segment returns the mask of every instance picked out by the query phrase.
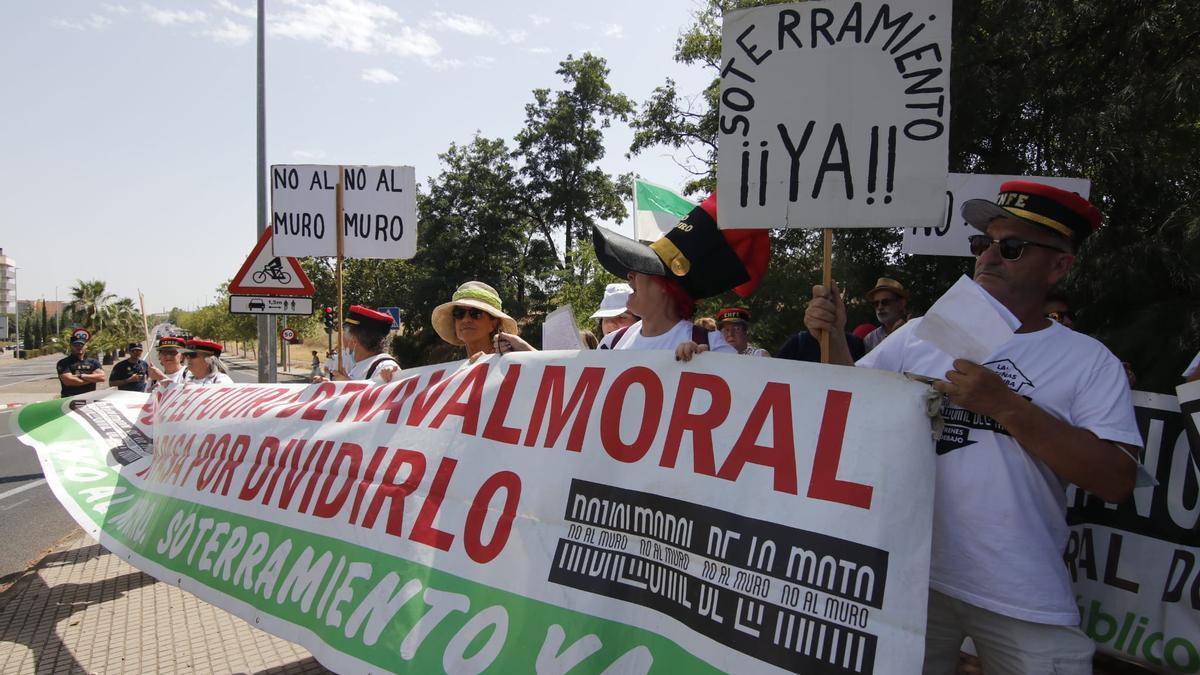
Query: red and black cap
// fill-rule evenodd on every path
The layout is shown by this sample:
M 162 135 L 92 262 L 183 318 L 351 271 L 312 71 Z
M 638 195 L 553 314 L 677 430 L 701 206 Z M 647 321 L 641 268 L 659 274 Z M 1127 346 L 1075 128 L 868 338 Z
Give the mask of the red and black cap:
M 1003 183 L 995 203 L 980 199 L 967 200 L 962 207 L 962 217 L 978 230 L 986 232 L 989 223 L 997 217 L 1014 217 L 1030 224 L 1048 229 L 1067 239 L 1077 246 L 1100 227 L 1102 219 L 1100 211 L 1086 199 L 1076 193 L 1032 181 L 1014 180 Z
M 716 316 L 716 322 L 719 327 L 725 323 L 729 323 L 738 322 L 744 324 L 748 324 L 751 319 L 751 314 L 748 309 L 740 307 L 727 307 L 719 310 Z
M 159 338 L 156 347 L 157 350 L 171 349 L 180 350 L 186 349 L 187 345 L 187 341 L 182 338 L 173 336 L 164 336 Z
M 199 339 L 192 339 L 187 341 L 185 351 L 212 356 L 219 357 L 223 350 L 223 346 L 219 343 L 214 341 Z
M 710 297 L 732 289 L 740 296 L 747 297 L 755 290 L 765 274 L 770 257 L 770 244 L 767 229 L 720 230 L 717 225 L 717 195 L 713 193 L 661 238 L 648 245 L 600 227 L 593 227 L 593 243 L 598 260 L 606 270 L 624 279 L 632 272 L 675 278 L 694 300 Z
M 360 305 L 352 305 L 349 309 L 348 315 L 344 318 L 346 323 L 352 325 L 360 325 L 385 332 L 390 331 L 393 321 L 392 316 Z

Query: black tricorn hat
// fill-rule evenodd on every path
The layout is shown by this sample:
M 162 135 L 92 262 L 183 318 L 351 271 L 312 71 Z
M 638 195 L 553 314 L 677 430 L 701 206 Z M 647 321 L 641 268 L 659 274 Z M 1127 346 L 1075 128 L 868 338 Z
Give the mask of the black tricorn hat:
M 695 208 L 669 232 L 649 246 L 601 227 L 593 227 L 593 243 L 598 260 L 604 268 L 618 277 L 625 278 L 632 272 L 675 278 L 693 299 L 707 298 L 732 289 L 740 296 L 747 297 L 755 290 L 765 274 L 770 256 L 770 244 L 767 229 L 720 230 L 716 220 L 716 192 Z

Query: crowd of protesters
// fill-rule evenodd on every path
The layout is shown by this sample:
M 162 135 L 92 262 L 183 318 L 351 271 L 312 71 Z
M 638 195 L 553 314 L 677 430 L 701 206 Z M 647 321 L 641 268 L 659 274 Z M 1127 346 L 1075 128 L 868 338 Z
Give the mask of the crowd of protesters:
M 884 276 L 864 295 L 878 322 L 846 330 L 846 304 L 837 286 L 816 286 L 804 309 L 802 328 L 775 351 L 775 358 L 822 361 L 821 336 L 827 336 L 828 363 L 916 374 L 932 381 L 947 419 L 964 419 L 955 410 L 975 413 L 967 444 L 938 448 L 926 644 L 926 673 L 953 673 L 963 639 L 971 636 L 988 673 L 1090 673 L 1094 644 L 1082 631 L 1063 557 L 1067 536 L 1065 485 L 1071 483 L 1111 503 L 1123 502 L 1133 491 L 1142 443 L 1130 397 L 1133 373 L 1099 342 L 1074 330 L 1072 306 L 1056 288 L 1072 267 L 1081 243 L 1101 226 L 1101 212 L 1079 195 L 1038 183 L 1009 180 L 995 202 L 975 199 L 962 205 L 962 217 L 980 233 L 970 237 L 977 285 L 1016 318 L 1018 327 L 987 363 L 1011 363 L 1024 375 L 1018 392 L 987 365 L 951 356 L 918 335 L 922 318 L 911 314 L 904 282 Z M 754 292 L 766 271 L 771 249 L 766 230 L 723 230 L 717 227 L 716 196 L 712 194 L 658 241 L 646 244 L 601 228 L 593 229 L 593 245 L 602 267 L 628 282 L 609 285 L 596 312 L 599 350 L 672 350 L 684 362 L 710 351 L 770 358 L 771 352 L 753 343 L 753 316 L 745 307 L 725 307 L 714 318 L 694 317 L 697 301 L 732 290 L 743 298 Z M 530 349 L 494 287 L 474 280 L 463 283 L 431 315 L 431 326 L 446 343 L 461 347 L 467 361 Z M 141 344 L 129 344 L 129 358 L 116 366 L 109 383 L 123 389 L 227 382 L 218 342 L 163 337 L 156 346 L 163 368 L 145 366 Z M 402 367 L 385 349 L 392 316 L 354 304 L 343 326 L 346 362 L 315 379 L 391 381 Z M 63 396 L 89 392 L 106 376 L 99 363 L 85 356 L 85 338 L 58 364 Z M 1200 379 L 1199 354 L 1183 373 L 1186 380 Z M 313 375 L 321 365 L 313 351 Z

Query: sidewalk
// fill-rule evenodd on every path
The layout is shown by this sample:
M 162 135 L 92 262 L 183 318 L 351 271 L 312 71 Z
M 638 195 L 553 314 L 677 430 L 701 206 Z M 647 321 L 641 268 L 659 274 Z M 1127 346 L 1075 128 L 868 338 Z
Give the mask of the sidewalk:
M 303 648 L 259 630 L 228 613 L 138 571 L 102 547 L 79 530 L 63 541 L 7 590 L 0 592 L 0 675 L 62 673 L 260 673 L 297 675 L 329 672 Z

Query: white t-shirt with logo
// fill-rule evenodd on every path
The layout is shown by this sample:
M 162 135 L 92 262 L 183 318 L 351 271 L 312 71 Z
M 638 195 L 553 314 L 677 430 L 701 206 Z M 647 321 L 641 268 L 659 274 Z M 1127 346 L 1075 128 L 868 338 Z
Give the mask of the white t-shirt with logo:
M 674 350 L 678 345 L 693 340 L 693 323 L 685 319 L 680 321 L 664 334 L 652 337 L 643 336 L 641 332 L 642 322 L 638 321 L 625 330 L 618 344 L 612 345 L 619 331 L 610 332 L 601 342 L 602 347 L 615 350 Z M 735 350 L 725 340 L 719 331 L 708 331 L 708 346 L 710 351 L 736 354 Z
M 1028 453 L 993 420 L 944 401 L 942 411 L 946 426 L 938 445 L 930 588 L 984 609 L 1031 622 L 1075 626 L 1080 620 L 1063 557 L 1067 539 L 1065 483 L 1039 460 Z M 1052 321 L 1050 327 L 1031 333 L 1018 333 L 983 364 L 1000 374 L 1010 388 L 1059 419 L 1095 433 L 1099 438 L 1140 447 L 1143 443 L 1137 427 L 1127 377 L 1119 361 L 1100 342 Z M 952 369 L 953 357 L 912 335 L 921 319 L 912 319 L 858 361 L 857 366 L 913 373 L 941 379 Z

